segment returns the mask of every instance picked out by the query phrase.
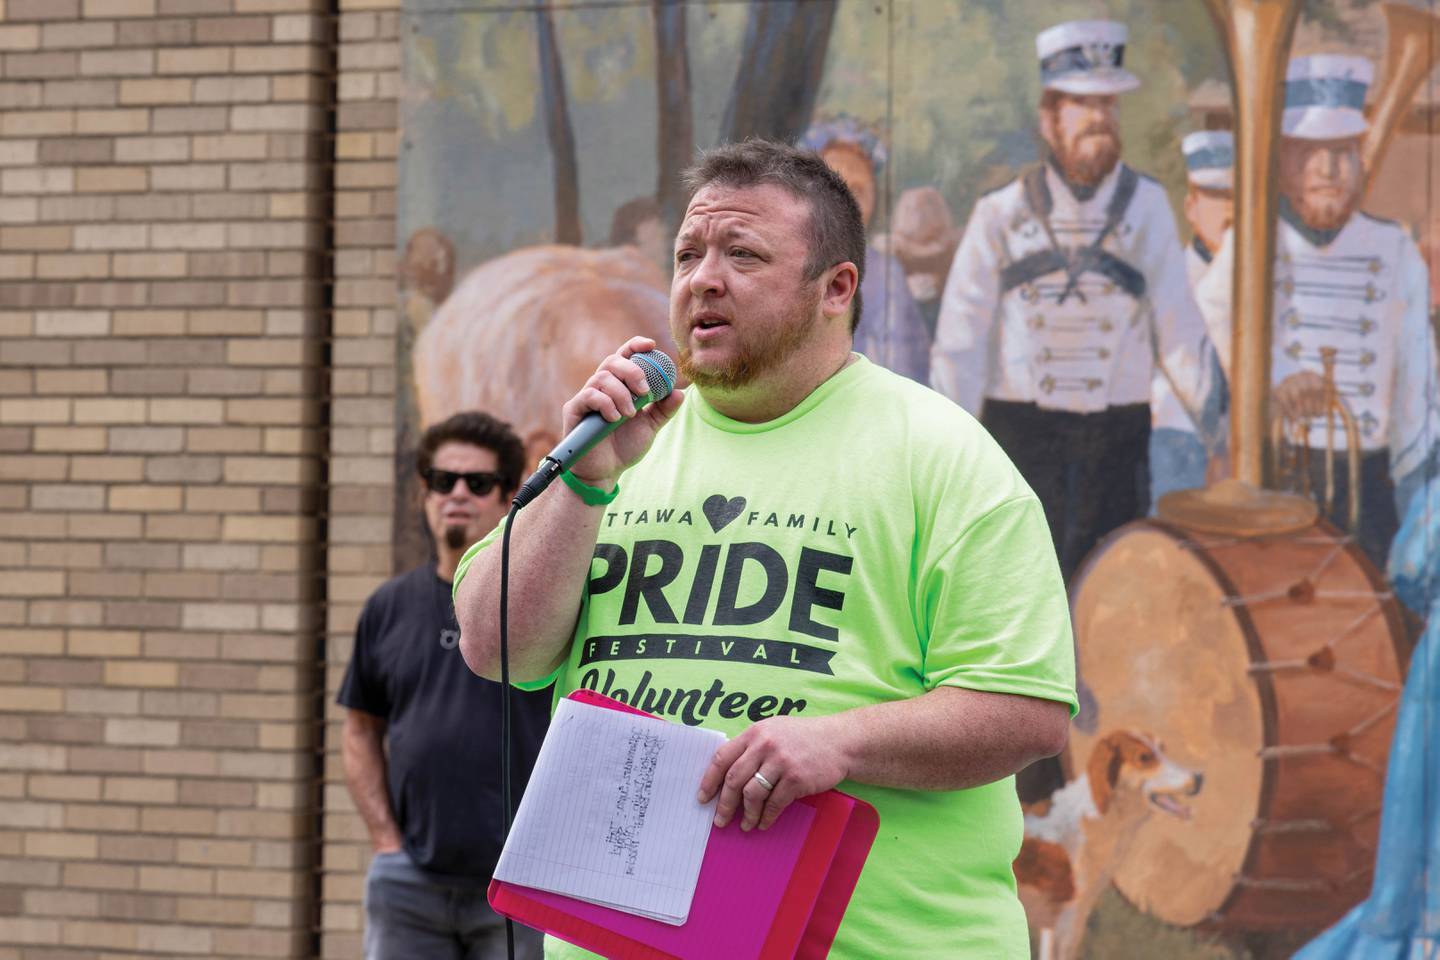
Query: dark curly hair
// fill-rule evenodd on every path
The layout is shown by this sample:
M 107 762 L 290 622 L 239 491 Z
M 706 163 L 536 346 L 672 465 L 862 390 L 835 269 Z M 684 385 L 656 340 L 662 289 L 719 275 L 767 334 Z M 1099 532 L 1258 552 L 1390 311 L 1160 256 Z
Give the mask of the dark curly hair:
M 815 152 L 772 141 L 754 138 L 738 143 L 725 144 L 701 153 L 695 165 L 682 173 L 682 181 L 692 195 L 709 184 L 740 188 L 769 184 L 777 185 L 809 205 L 810 249 L 805 279 L 813 280 L 830 267 L 848 261 L 856 266 L 859 281 L 864 278 L 866 246 L 865 230 L 858 205 L 844 180 Z M 851 331 L 859 324 L 863 310 L 858 282 L 852 302 Z
M 447 442 L 460 442 L 491 450 L 495 453 L 503 490 L 508 494 L 518 488 L 524 466 L 524 446 L 509 424 L 483 412 L 465 410 L 427 428 L 421 438 L 416 454 L 417 471 L 423 475 L 431 468 L 436 451 Z

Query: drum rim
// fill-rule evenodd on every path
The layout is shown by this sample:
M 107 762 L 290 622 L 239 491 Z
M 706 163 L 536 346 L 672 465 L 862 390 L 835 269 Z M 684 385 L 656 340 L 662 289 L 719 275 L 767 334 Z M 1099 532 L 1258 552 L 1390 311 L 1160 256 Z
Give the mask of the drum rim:
M 1409 663 L 1415 647 L 1416 638 L 1409 627 L 1400 609 L 1400 603 L 1391 586 L 1385 579 L 1384 572 L 1375 567 L 1356 542 L 1352 541 L 1344 545 L 1344 549 L 1360 560 L 1357 566 L 1362 570 L 1376 595 L 1377 602 L 1390 626 L 1400 683 L 1402 687 L 1408 676 Z M 1327 532 L 1339 536 L 1347 535 L 1324 517 L 1320 517 L 1316 525 Z

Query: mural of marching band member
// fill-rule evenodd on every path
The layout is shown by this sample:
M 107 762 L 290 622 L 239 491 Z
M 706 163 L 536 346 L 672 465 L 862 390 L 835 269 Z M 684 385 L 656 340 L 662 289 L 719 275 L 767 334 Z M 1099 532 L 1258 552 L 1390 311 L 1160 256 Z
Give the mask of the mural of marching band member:
M 955 223 L 949 204 L 942 193 L 932 185 L 903 190 L 895 203 L 890 232 L 873 238 L 874 248 L 882 253 L 893 254 L 904 270 L 908 288 L 924 320 L 928 342 L 933 339 L 946 280 L 963 232 Z
M 977 202 L 947 280 L 932 357 L 932 385 L 978 416 L 1012 459 L 1043 503 L 1067 581 L 1102 535 L 1144 514 L 1139 476 L 1145 465 L 1151 422 L 1151 381 L 1159 365 L 1187 410 L 1199 411 L 1213 384 L 1203 320 L 1192 298 L 1176 224 L 1163 187 L 1121 162 L 1117 94 L 1136 89 L 1140 80 L 1122 66 L 1128 28 L 1113 21 L 1077 21 L 1050 28 L 1036 38 L 1044 90 L 1039 109 L 1040 133 L 1049 151 L 1045 161 Z
M 1152 428 L 1149 444 L 1150 495 L 1152 514 L 1161 496 L 1172 491 L 1204 487 L 1209 460 L 1218 452 L 1213 446 L 1220 439 L 1225 390 L 1213 389 L 1201 417 L 1206 429 L 1198 432 L 1188 412 L 1179 402 L 1163 371 L 1155 372 L 1151 394 Z M 1186 162 L 1187 187 L 1183 210 L 1194 237 L 1185 252 L 1187 275 L 1192 290 L 1206 274 L 1233 219 L 1233 179 L 1234 143 L 1231 131 L 1201 131 L 1186 135 L 1180 146 Z M 1225 377 L 1218 369 L 1212 372 L 1212 380 L 1221 385 Z M 1212 440 L 1209 449 L 1201 439 L 1202 435 Z M 1213 341 L 1219 335 L 1214 331 L 1209 331 Z
M 1308 423 L 1309 489 L 1324 491 L 1326 430 L 1322 350 L 1335 350 L 1335 389 L 1357 423 L 1360 440 L 1360 546 L 1381 570 L 1409 495 L 1418 487 L 1435 449 L 1434 340 L 1428 321 L 1427 270 L 1416 244 L 1403 227 L 1358 211 L 1364 184 L 1360 147 L 1368 126 L 1362 107 L 1374 71 L 1366 59 L 1349 55 L 1321 54 L 1292 60 L 1287 72 L 1279 163 L 1280 221 L 1277 226 L 1272 371 L 1274 409 L 1288 419 Z M 1204 311 L 1211 319 L 1230 316 L 1233 244 L 1227 240 L 1196 293 Z M 1343 430 L 1334 429 L 1335 460 L 1333 521 L 1347 526 L 1349 452 Z M 1228 367 L 1228 339 L 1217 336 L 1217 346 Z
M 867 261 L 859 294 L 862 313 L 857 310 L 853 349 L 864 356 L 922 384 L 929 384 L 930 335 L 907 285 L 905 273 L 898 259 L 870 244 L 867 248 Z M 867 231 L 875 209 L 877 177 L 886 160 L 886 152 L 878 137 L 851 118 L 843 116 L 811 126 L 799 145 L 815 151 L 843 178 L 856 199 Z

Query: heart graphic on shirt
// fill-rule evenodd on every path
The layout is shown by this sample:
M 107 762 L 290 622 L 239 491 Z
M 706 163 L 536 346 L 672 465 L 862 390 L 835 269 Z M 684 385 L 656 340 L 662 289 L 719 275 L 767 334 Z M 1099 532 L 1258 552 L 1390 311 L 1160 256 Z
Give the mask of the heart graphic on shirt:
M 745 497 L 736 497 L 728 499 L 719 494 L 709 496 L 704 502 L 702 509 L 712 527 L 713 531 L 717 533 L 740 515 L 745 510 L 746 502 Z

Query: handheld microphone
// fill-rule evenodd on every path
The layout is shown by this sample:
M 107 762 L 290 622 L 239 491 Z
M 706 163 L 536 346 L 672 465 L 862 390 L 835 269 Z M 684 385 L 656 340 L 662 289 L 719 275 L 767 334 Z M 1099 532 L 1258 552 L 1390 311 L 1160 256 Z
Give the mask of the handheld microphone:
M 626 417 L 613 422 L 607 421 L 599 412 L 593 411 L 586 415 L 550 453 L 543 458 L 539 467 L 520 488 L 512 502 L 515 509 L 525 506 L 546 489 L 556 478 L 623 423 Z M 637 411 L 652 402 L 664 399 L 672 392 L 676 377 L 676 368 L 670 357 L 662 351 L 654 350 L 634 354 L 629 358 L 640 366 L 646 376 L 648 391 L 645 395 L 633 397 Z

